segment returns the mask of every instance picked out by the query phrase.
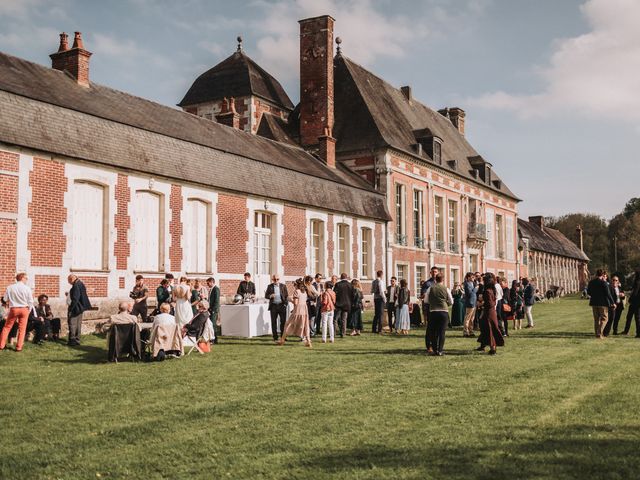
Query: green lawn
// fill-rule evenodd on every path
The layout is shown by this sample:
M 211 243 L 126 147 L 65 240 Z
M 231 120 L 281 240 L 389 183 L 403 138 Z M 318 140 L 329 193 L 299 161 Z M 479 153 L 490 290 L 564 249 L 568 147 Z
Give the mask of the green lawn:
M 640 478 L 640 417 L 638 413 L 640 373 L 640 342 L 632 337 L 615 337 L 600 342 L 591 336 L 592 318 L 586 302 L 570 298 L 557 303 L 535 306 L 536 329 L 514 332 L 496 357 L 471 351 L 478 344 L 462 337 L 460 331 L 449 331 L 444 358 L 425 356 L 422 330 L 413 331 L 410 337 L 381 337 L 370 334 L 339 340 L 334 345 L 315 343 L 311 351 L 294 341 L 279 349 L 268 339 L 224 339 L 210 354 L 156 363 L 106 363 L 105 338 L 86 336 L 81 347 L 72 349 L 61 344 L 27 345 L 23 353 L 0 352 L 0 478 L 103 478 L 230 478 L 237 479 L 282 478 L 435 479 Z

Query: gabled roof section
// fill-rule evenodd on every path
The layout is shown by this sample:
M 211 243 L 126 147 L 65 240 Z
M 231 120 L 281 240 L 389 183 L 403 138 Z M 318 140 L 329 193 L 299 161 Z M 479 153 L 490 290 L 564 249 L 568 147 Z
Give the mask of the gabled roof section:
M 200 75 L 194 82 L 178 106 L 184 107 L 232 97 L 236 98 L 255 95 L 287 110 L 293 109 L 293 104 L 281 85 L 277 80 L 257 64 L 242 51 L 237 51 L 230 56 L 209 70 Z
M 364 179 L 352 174 L 343 167 L 333 169 L 301 148 L 277 142 L 207 120 L 181 111 L 93 83 L 88 87 L 81 87 L 67 74 L 0 52 L 0 92 L 6 92 L 0 96 L 0 141 L 11 144 L 160 176 L 174 178 L 222 189 L 286 200 L 384 220 L 388 218 L 384 196 L 375 191 Z M 296 185 L 307 183 L 316 185 L 317 199 Z
M 542 229 L 536 225 L 523 219 L 518 218 L 518 227 L 520 236 L 529 240 L 529 249 L 536 250 L 583 261 L 590 261 L 584 252 L 579 249 L 579 247 L 558 230 L 544 226 Z
M 300 146 L 293 140 L 291 133 L 289 131 L 289 125 L 281 117 L 273 115 L 267 112 L 264 112 L 261 117 L 260 123 L 257 130 L 257 135 L 276 141 L 296 146 Z
M 338 140 L 336 147 L 339 153 L 373 148 L 390 147 L 416 157 L 418 156 L 414 147 L 417 142 L 416 132 L 427 132 L 434 137 L 442 139 L 442 164 L 437 166 L 491 190 L 505 195 L 515 200 L 519 200 L 492 170 L 491 178 L 497 182 L 485 183 L 479 180 L 472 173 L 474 169 L 470 162 L 470 158 L 482 158 L 448 119 L 414 99 L 408 100 L 401 91 L 354 62 L 343 55 L 337 55 L 334 62 L 335 68 L 335 118 L 334 135 Z M 423 154 L 421 160 L 432 162 L 427 155 Z

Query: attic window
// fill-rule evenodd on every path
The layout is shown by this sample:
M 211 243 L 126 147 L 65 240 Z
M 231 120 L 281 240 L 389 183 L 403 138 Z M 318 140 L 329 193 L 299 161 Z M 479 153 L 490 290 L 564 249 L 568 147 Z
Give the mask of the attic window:
M 496 189 L 501 189 L 502 184 L 501 180 L 493 180 L 493 185 L 494 185 Z
M 433 153 L 432 157 L 435 163 L 442 165 L 441 152 L 441 142 L 437 139 L 434 136 L 433 143 Z
M 447 161 L 447 163 L 452 170 L 457 170 L 457 164 L 458 164 L 457 160 L 451 160 Z

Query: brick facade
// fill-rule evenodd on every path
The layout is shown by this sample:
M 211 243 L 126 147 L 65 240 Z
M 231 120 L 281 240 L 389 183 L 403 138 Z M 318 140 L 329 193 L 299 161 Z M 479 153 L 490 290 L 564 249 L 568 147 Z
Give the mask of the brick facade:
M 128 257 L 130 256 L 130 246 L 128 238 L 128 233 L 131 223 L 128 211 L 128 206 L 131 199 L 131 192 L 128 183 L 128 176 L 119 173 L 115 190 L 116 202 L 116 211 L 114 220 L 116 231 L 116 240 L 114 246 L 114 254 L 116 258 L 116 268 L 119 270 L 126 270 Z
M 60 295 L 60 277 L 57 275 L 40 275 L 36 274 L 34 281 L 35 287 L 33 291 L 35 299 L 39 294 L 45 294 L 50 297 L 56 297 Z
M 182 260 L 183 256 L 183 251 L 181 242 L 182 240 L 183 227 L 181 217 L 183 206 L 182 188 L 178 185 L 172 184 L 170 197 L 169 201 L 171 213 L 171 219 L 169 224 L 169 228 L 171 241 L 169 252 L 171 271 L 181 271 Z
M 80 276 L 80 278 L 84 284 L 86 288 L 87 294 L 89 298 L 96 297 L 108 297 L 108 277 L 100 277 L 84 276 Z
M 284 253 L 282 259 L 282 264 L 284 268 L 284 275 L 299 276 L 303 276 L 307 271 L 307 261 L 305 253 L 307 240 L 306 237 L 306 218 L 304 209 L 289 206 L 285 206 L 283 222 L 284 226 L 283 237 Z
M 2 240 L 0 243 L 0 292 L 4 292 L 7 286 L 15 281 L 16 268 L 17 240 L 17 226 L 15 221 L 8 219 L 0 219 L 0 237 Z
M 27 244 L 31 254 L 31 265 L 38 266 L 61 267 L 64 253 L 66 248 L 66 239 L 63 230 L 67 217 L 67 210 L 64 206 L 64 195 L 67 190 L 67 180 L 65 176 L 65 168 L 62 162 L 34 157 L 33 162 L 33 169 L 28 176 L 32 194 L 28 209 L 28 215 L 31 220 L 31 228 Z
M 248 211 L 246 198 L 227 194 L 220 194 L 218 197 L 217 211 L 218 219 L 218 249 L 216 253 L 219 272 L 240 274 L 244 273 L 248 262 L 247 245 L 249 237 L 249 233 L 247 229 L 247 221 Z

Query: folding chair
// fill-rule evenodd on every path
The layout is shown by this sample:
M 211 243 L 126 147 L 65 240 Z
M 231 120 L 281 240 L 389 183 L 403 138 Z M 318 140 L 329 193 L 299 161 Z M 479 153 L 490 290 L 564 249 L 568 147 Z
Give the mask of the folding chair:
M 207 325 L 207 322 L 203 322 L 198 331 L 197 335 L 190 335 L 188 332 L 183 338 L 183 344 L 185 348 L 190 347 L 188 351 L 185 352 L 187 356 L 191 354 L 195 349 L 201 354 L 205 353 L 198 345 L 198 340 L 200 340 L 203 335 L 205 329 Z

